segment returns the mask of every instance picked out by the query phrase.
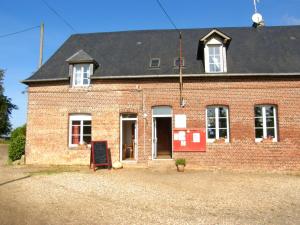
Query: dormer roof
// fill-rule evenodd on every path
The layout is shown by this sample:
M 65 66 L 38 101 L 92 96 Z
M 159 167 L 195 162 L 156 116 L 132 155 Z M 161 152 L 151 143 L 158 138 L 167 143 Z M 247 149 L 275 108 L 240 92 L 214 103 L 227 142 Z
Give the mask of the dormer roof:
M 66 62 L 71 63 L 93 63 L 95 62 L 94 58 L 93 58 L 87 53 L 83 50 L 82 49 L 80 50 L 67 59 Z
M 208 42 L 211 38 L 212 38 L 216 36 L 220 37 L 223 41 L 224 44 L 228 44 L 231 40 L 231 37 L 228 36 L 222 32 L 216 29 L 215 29 L 211 30 L 211 31 L 199 40 L 204 43 Z

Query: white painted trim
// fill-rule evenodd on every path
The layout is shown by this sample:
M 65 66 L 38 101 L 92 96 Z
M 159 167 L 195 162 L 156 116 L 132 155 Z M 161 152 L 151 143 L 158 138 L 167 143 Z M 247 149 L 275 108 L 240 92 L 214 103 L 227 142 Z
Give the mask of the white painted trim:
M 76 120 L 80 121 L 80 144 L 84 143 L 83 142 L 83 121 L 92 121 L 92 116 L 90 115 L 79 114 L 77 115 L 70 115 L 69 118 L 69 146 L 70 148 L 79 146 L 77 145 L 79 144 L 72 144 L 72 121 Z M 92 131 L 92 124 L 91 126 L 91 133 Z
M 226 106 L 219 105 L 215 106 L 210 106 L 206 107 L 205 113 L 206 117 L 206 140 L 208 143 L 212 143 L 216 140 L 220 139 L 219 134 L 219 107 L 227 108 L 226 109 L 226 113 L 227 131 L 227 138 L 225 139 L 225 143 L 229 143 L 230 137 L 229 119 L 229 108 Z M 208 113 L 207 115 L 208 108 L 214 108 L 215 112 L 215 127 L 216 137 L 215 139 L 209 138 L 208 137 Z
M 172 134 L 171 139 L 172 139 L 171 141 L 172 143 L 171 156 L 173 160 L 173 115 L 169 115 L 170 114 L 164 115 L 153 115 L 153 107 L 152 109 L 152 119 L 151 117 L 152 123 L 152 136 L 151 140 L 152 144 L 152 150 L 151 159 L 154 160 L 160 160 L 158 159 L 154 157 L 155 153 L 154 150 L 155 152 L 154 139 L 154 119 L 159 118 L 171 118 L 171 136 Z M 173 114 L 173 110 L 171 107 L 172 113 Z M 157 157 L 157 152 L 156 153 L 156 157 Z M 157 107 L 159 107 L 158 105 Z M 157 149 L 155 150 L 157 151 Z M 157 129 L 157 126 L 156 127 Z
M 231 38 L 223 33 L 217 30 L 218 29 L 214 29 L 211 31 L 206 35 L 199 40 L 202 41 L 206 41 L 206 39 L 210 37 L 212 34 L 217 33 L 218 35 L 226 40 L 231 40 Z
M 91 70 L 90 72 L 91 67 L 90 64 L 74 64 L 73 69 L 72 77 L 73 76 L 72 82 L 72 86 L 75 87 L 86 87 L 90 86 L 90 82 L 91 78 L 90 80 Z M 88 84 L 83 84 L 84 78 L 84 66 L 87 66 L 88 68 Z M 76 79 L 76 67 L 80 67 L 80 84 L 75 84 L 76 80 L 75 77 Z
M 274 119 L 274 135 L 275 137 L 271 140 L 274 142 L 278 142 L 278 138 L 277 121 L 277 107 L 275 105 L 269 104 L 271 105 L 257 105 L 254 107 L 262 107 L 262 111 L 263 125 L 263 138 L 256 138 L 256 132 L 255 119 L 257 118 L 254 114 L 254 126 L 255 138 L 255 142 L 262 142 L 264 138 L 265 140 L 267 137 L 267 124 L 266 111 L 266 107 L 271 106 L 273 107 Z M 255 110 L 254 111 L 255 113 Z
M 138 121 L 137 116 L 136 114 L 136 118 L 123 118 L 121 113 L 120 118 L 120 146 L 119 150 L 120 162 L 137 162 L 138 158 Z M 134 160 L 125 160 L 121 159 L 123 158 L 123 121 L 134 121 L 135 123 L 135 143 L 134 156 Z

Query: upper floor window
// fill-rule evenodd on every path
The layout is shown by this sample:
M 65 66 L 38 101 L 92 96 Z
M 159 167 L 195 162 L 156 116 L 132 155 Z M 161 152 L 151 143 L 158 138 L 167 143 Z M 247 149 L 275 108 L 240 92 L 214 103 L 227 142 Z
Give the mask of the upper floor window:
M 227 72 L 227 61 L 226 57 L 227 53 L 226 52 L 229 45 L 231 41 L 231 38 L 224 33 L 216 29 L 214 29 L 211 31 L 206 35 L 200 39 L 201 47 L 202 48 L 198 48 L 202 50 L 204 46 L 204 57 L 203 52 L 198 54 L 201 56 L 203 56 L 205 70 L 206 73 L 223 73 Z
M 207 134 L 207 138 L 208 142 L 213 142 L 216 140 L 223 139 L 226 141 L 224 142 L 229 142 L 229 129 L 228 112 L 228 108 L 224 106 L 211 106 L 206 108 L 206 120 Z
M 77 87 L 80 86 L 89 86 L 90 84 L 90 64 L 75 64 L 73 68 L 73 86 Z
M 160 66 L 160 59 L 158 58 L 151 58 L 150 63 L 150 68 L 159 68 Z
M 208 50 L 208 54 L 209 54 L 208 58 L 209 68 L 209 72 L 214 73 L 223 72 L 223 68 L 222 61 L 223 63 L 222 52 L 222 45 L 209 45 L 207 46 Z
M 260 106 L 255 106 L 255 139 L 258 143 L 264 139 L 270 139 L 276 142 L 277 140 L 277 116 L 276 107 L 272 105 L 258 105 Z
M 91 116 L 89 115 L 71 115 L 70 118 L 69 125 L 70 123 L 69 134 L 69 146 L 71 147 L 75 147 L 81 144 L 91 144 Z

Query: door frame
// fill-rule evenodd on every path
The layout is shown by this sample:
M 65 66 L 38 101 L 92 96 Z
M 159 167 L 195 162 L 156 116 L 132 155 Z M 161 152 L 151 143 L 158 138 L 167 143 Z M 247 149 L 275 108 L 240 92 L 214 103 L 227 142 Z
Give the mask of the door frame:
M 137 114 L 135 118 L 123 118 L 122 115 L 124 114 L 120 114 L 120 146 L 119 150 L 120 162 L 136 162 L 138 158 L 138 123 Z M 123 142 L 123 121 L 134 121 L 135 127 L 135 143 L 134 156 L 134 160 L 123 160 L 123 148 L 122 150 Z
M 151 118 L 152 124 L 152 140 L 151 138 L 152 144 L 151 159 L 154 160 L 172 160 L 173 158 L 173 115 L 153 115 L 153 108 L 152 110 L 152 120 Z M 157 145 L 156 143 L 156 149 L 155 151 L 154 136 L 154 119 L 156 119 L 157 118 L 171 118 L 171 140 L 172 144 L 171 151 L 171 159 L 157 159 Z M 155 155 L 156 155 L 156 157 L 154 157 Z M 157 125 L 156 128 L 157 130 Z M 156 154 L 155 153 L 156 150 Z

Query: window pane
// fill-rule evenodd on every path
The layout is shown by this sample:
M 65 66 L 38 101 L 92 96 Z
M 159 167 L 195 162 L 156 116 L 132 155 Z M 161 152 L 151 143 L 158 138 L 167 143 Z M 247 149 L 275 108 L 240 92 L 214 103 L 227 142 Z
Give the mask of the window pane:
M 220 47 L 214 47 L 215 55 L 220 55 Z
M 88 85 L 89 83 L 89 79 L 83 79 L 83 85 Z
M 207 108 L 207 117 L 215 117 L 215 108 Z
M 274 127 L 274 118 L 268 118 L 266 119 L 267 123 L 267 127 Z
M 227 117 L 227 108 L 224 107 L 220 107 L 219 110 L 219 117 Z
M 274 107 L 272 106 L 267 106 L 265 107 L 266 113 L 267 118 L 269 116 L 274 116 Z
M 153 115 L 172 115 L 172 108 L 168 106 L 157 106 L 159 107 L 154 107 L 153 110 Z
M 255 131 L 255 137 L 258 138 L 263 138 L 263 129 L 259 128 L 256 128 Z
M 262 107 L 258 106 L 256 107 L 255 108 L 255 117 L 262 117 Z
M 83 135 L 90 135 L 91 133 L 91 126 L 84 126 L 83 129 Z
M 210 72 L 216 72 L 216 69 L 214 64 L 210 64 Z
M 227 129 L 219 129 L 219 137 L 222 138 L 227 138 Z
M 85 135 L 87 136 L 83 136 L 83 142 L 86 144 L 90 144 L 91 142 L 91 136 L 89 135 Z
M 89 73 L 89 71 L 90 65 L 83 65 L 83 72 L 85 73 Z
M 258 128 L 262 128 L 263 126 L 263 118 L 255 118 L 255 127 Z
M 227 128 L 227 119 L 225 118 L 220 118 L 219 121 L 219 128 Z
M 211 139 L 215 139 L 216 137 L 216 133 L 215 129 L 208 129 L 208 138 Z
M 268 128 L 267 131 L 267 137 L 271 137 L 270 136 L 274 138 L 275 136 L 275 129 L 273 128 Z
M 72 125 L 80 125 L 80 122 L 82 121 L 74 121 L 76 120 L 72 121 Z
M 209 51 L 209 55 L 213 55 L 214 53 L 214 47 L 208 47 Z
M 215 122 L 215 118 L 208 118 L 207 121 L 208 122 L 207 125 L 208 128 L 215 128 L 216 126 Z
M 91 121 L 83 121 L 83 125 L 91 125 Z

